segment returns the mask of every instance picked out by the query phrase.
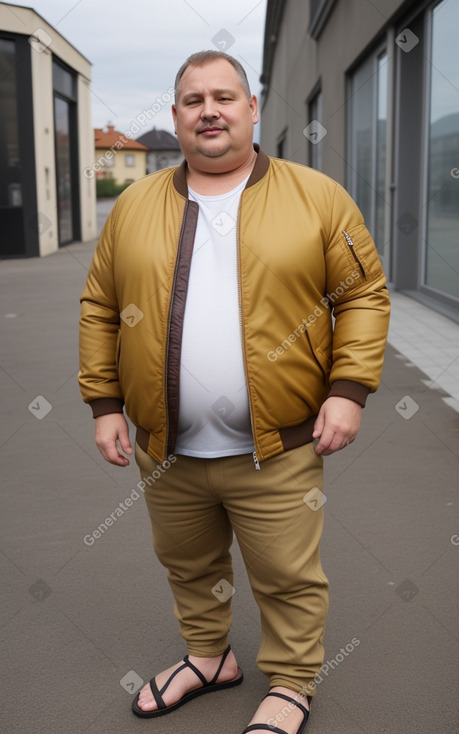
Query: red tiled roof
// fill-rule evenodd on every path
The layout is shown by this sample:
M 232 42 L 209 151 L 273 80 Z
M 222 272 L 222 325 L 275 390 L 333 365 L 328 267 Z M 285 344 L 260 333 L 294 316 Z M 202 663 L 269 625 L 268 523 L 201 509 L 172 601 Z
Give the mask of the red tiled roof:
M 143 150 L 148 151 L 148 148 L 144 145 L 135 140 L 129 138 L 122 132 L 115 130 L 114 126 L 108 125 L 106 130 L 104 129 L 95 129 L 95 149 L 104 149 L 111 148 L 116 145 L 116 149 L 133 150 Z

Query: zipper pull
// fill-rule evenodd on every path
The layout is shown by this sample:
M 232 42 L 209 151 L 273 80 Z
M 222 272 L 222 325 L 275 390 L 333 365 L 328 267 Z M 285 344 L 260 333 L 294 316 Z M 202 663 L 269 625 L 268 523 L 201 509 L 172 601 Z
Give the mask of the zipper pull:
M 253 459 L 256 471 L 261 469 L 260 464 L 258 460 L 256 452 L 254 450 L 253 455 Z
M 361 272 L 363 278 L 366 278 L 365 271 L 363 266 L 355 250 L 354 242 L 349 234 L 346 230 L 342 230 L 342 233 L 345 238 L 348 245 L 351 253 Z
M 343 230 L 342 233 L 344 236 L 347 242 L 347 243 L 350 247 L 354 247 L 354 244 L 352 239 L 348 233 L 346 232 L 348 231 Z

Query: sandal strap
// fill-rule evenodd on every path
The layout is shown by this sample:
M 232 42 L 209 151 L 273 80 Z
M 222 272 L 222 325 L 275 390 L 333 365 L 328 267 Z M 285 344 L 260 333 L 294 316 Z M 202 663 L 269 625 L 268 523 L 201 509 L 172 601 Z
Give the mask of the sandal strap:
M 198 677 L 204 686 L 205 686 L 209 685 L 206 679 L 199 669 L 195 666 L 189 661 L 189 656 L 187 655 L 182 659 L 184 660 L 184 664 L 181 668 L 185 667 L 189 667 Z
M 187 665 L 191 668 L 191 664 L 186 661 L 184 661 L 182 665 L 181 665 L 173 672 L 160 690 L 158 689 L 155 678 L 152 680 L 157 691 L 159 696 L 163 695 L 176 675 L 182 671 Z M 152 687 L 153 695 L 155 695 L 153 688 L 150 680 L 150 687 Z M 197 671 L 202 680 L 203 676 Z
M 152 693 L 158 708 L 158 710 L 166 708 L 166 705 L 163 700 L 160 692 L 157 686 L 155 678 L 152 678 L 149 683 L 150 687 Z M 164 687 L 162 690 L 164 691 Z
M 273 691 L 266 694 L 265 698 L 274 696 L 285 700 L 292 703 L 302 711 L 304 718 L 305 716 L 303 724 L 307 719 L 309 715 L 309 711 L 300 703 L 295 699 L 289 696 Z
M 187 655 L 183 658 L 185 665 L 189 667 L 199 678 L 203 684 L 204 687 L 209 686 L 215 684 L 218 678 L 223 667 L 227 657 L 231 649 L 229 644 L 227 648 L 222 655 L 222 658 L 215 674 L 211 680 L 207 681 L 201 671 L 189 661 L 189 656 Z
M 176 675 L 186 667 L 190 668 L 200 680 L 204 687 L 205 687 L 215 684 L 222 669 L 225 661 L 231 649 L 229 644 L 222 656 L 222 659 L 215 675 L 211 681 L 207 681 L 201 671 L 189 661 L 189 657 L 187 654 L 183 659 L 183 664 L 178 667 L 169 677 L 161 689 L 159 691 L 155 678 L 150 679 L 150 687 L 159 710 L 167 707 L 163 700 L 162 696 L 165 692 Z
M 231 650 L 231 646 L 229 644 L 228 646 L 222 655 L 222 658 L 217 670 L 214 676 L 210 682 L 209 681 L 209 685 L 211 685 L 215 684 L 218 679 L 219 676 L 228 655 Z
M 302 732 L 309 715 L 309 711 L 301 704 L 293 698 L 284 694 L 269 691 L 264 697 L 273 696 L 287 701 L 292 703 L 300 709 L 303 714 L 303 721 L 298 731 Z M 249 732 L 259 730 L 271 732 L 275 734 L 286 734 L 285 730 L 279 728 L 268 724 L 256 724 L 249 725 L 244 731 L 243 734 L 247 734 Z

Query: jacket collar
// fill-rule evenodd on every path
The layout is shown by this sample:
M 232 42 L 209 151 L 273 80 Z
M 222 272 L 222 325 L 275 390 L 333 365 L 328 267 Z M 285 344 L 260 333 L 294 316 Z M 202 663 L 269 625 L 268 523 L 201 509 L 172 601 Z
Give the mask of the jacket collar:
M 254 144 L 254 149 L 257 153 L 257 157 L 252 171 L 245 188 L 248 188 L 262 179 L 267 172 L 270 165 L 269 158 L 262 150 L 258 144 Z M 176 168 L 173 178 L 173 182 L 176 189 L 180 194 L 186 198 L 188 198 L 188 189 L 186 177 L 187 169 L 187 163 L 185 159 L 180 166 Z

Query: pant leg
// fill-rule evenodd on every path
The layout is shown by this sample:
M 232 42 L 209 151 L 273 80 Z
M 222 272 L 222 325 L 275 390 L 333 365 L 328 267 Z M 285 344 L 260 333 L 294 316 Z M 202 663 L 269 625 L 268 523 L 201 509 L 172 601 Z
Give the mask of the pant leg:
M 272 458 L 262 463 L 260 471 L 254 471 L 251 456 L 237 457 L 226 463 L 224 474 L 224 503 L 239 543 L 255 598 L 260 610 L 262 633 L 261 645 L 257 659 L 258 667 L 269 677 L 271 686 L 282 685 L 297 691 L 305 690 L 309 696 L 315 693 L 314 679 L 323 664 L 323 639 L 328 603 L 328 582 L 322 570 L 319 554 L 319 543 L 323 527 L 322 488 L 322 458 L 315 453 L 312 443 Z M 305 495 L 314 488 L 313 494 L 304 500 Z
M 231 597 L 225 599 L 226 593 L 216 595 L 211 591 L 216 587 L 219 591 L 221 579 L 226 579 L 229 586 L 233 581 L 232 563 L 229 549 L 232 543 L 233 536 L 226 512 L 209 484 L 205 460 L 179 455 L 170 467 L 161 473 L 155 461 L 136 444 L 135 457 L 145 486 L 144 491 L 152 527 L 153 545 L 159 560 L 167 569 L 168 579 L 175 601 L 174 611 L 180 626 L 180 633 L 187 643 L 188 653 L 196 656 L 209 657 L 220 655 L 226 648 L 228 643 L 227 636 L 232 622 Z

